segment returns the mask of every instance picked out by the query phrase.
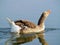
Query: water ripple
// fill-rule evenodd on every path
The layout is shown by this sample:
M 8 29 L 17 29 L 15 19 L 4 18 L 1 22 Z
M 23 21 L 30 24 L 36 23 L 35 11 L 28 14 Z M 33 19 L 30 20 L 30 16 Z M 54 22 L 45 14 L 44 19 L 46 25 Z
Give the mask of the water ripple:
M 12 28 L 0 28 L 0 39 L 7 38 L 11 37 L 10 36 L 10 29 Z M 60 30 L 60 28 L 46 28 L 44 33 L 51 31 Z

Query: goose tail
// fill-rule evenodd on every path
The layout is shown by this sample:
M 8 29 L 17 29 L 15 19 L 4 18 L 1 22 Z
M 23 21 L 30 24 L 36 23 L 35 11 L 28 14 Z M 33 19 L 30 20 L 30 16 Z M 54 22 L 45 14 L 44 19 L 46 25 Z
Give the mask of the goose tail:
M 9 23 L 9 24 L 13 24 L 14 22 L 14 21 L 7 17 L 8 18 L 6 18 Z

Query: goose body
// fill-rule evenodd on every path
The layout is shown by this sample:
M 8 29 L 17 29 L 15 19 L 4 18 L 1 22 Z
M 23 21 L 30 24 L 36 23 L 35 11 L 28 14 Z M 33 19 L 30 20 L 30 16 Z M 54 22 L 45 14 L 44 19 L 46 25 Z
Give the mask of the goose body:
M 12 26 L 11 29 L 12 29 L 11 32 L 16 32 L 24 34 L 35 33 L 37 33 L 42 31 L 46 28 L 45 27 L 44 23 L 46 19 L 50 13 L 50 10 L 46 10 L 48 11 L 43 12 L 41 16 L 38 21 L 38 25 L 35 25 L 35 24 L 31 22 L 26 20 L 22 20 L 12 21 L 8 18 L 8 20 Z M 12 22 L 13 22 L 13 23 L 12 24 Z

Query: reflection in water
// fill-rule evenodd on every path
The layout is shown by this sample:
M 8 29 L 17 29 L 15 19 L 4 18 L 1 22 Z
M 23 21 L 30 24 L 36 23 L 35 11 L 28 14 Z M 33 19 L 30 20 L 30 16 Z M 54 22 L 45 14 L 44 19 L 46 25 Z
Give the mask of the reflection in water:
M 9 45 L 9 43 L 14 43 L 12 45 L 20 45 L 20 44 L 23 44 L 27 42 L 29 42 L 35 39 L 35 38 L 38 38 L 41 44 L 43 45 L 48 45 L 45 39 L 44 39 L 44 34 L 43 33 L 39 33 L 39 34 L 30 34 L 30 35 L 24 35 L 20 37 L 15 39 L 13 41 L 12 38 L 10 38 L 10 28 L 6 29 L 5 28 L 0 29 L 0 39 L 6 39 L 7 38 L 8 40 L 7 40 L 5 45 Z M 45 32 L 44 33 L 49 32 L 49 31 L 60 30 L 59 28 L 46 28 Z M 9 37 L 10 39 L 8 39 Z M 10 44 L 11 45 L 11 44 Z
M 12 43 L 12 45 L 19 45 L 24 43 L 29 42 L 35 39 L 36 38 L 38 38 L 40 43 L 43 45 L 48 45 L 44 38 L 44 36 L 43 31 L 42 33 L 34 34 L 29 34 L 21 35 L 20 37 L 13 39 L 12 40 L 13 37 L 8 40 L 7 39 L 6 45 L 8 45 L 8 42 L 11 41 L 10 43 Z

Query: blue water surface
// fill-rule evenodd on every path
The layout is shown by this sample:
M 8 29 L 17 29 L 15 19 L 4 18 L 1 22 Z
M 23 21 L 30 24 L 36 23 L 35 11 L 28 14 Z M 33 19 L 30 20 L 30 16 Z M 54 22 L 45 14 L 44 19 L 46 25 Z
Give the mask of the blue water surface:
M 46 28 L 44 34 L 45 32 L 45 39 L 48 43 L 50 45 L 60 45 L 60 29 L 58 28 Z M 0 28 L 0 45 L 5 45 L 5 41 L 11 36 L 10 33 L 10 28 Z M 21 45 L 41 45 L 41 43 L 39 43 L 39 40 L 37 38 L 32 41 Z

